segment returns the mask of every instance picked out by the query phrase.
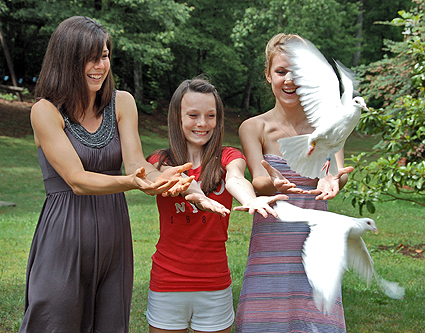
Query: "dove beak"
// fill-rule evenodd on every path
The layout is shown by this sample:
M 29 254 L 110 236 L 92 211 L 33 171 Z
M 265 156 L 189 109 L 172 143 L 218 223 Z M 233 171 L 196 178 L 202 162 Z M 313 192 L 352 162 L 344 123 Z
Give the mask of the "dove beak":
M 378 230 L 375 228 L 373 228 L 374 233 L 377 234 L 378 234 Z

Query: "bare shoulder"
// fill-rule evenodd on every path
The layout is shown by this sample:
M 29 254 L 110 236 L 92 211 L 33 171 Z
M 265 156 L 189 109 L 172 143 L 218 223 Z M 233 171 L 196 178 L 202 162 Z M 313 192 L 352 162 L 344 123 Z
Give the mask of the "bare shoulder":
M 43 137 L 47 134 L 57 133 L 57 131 L 63 132 L 65 125 L 63 118 L 58 109 L 50 102 L 44 99 L 41 99 L 32 106 L 30 116 L 31 125 L 33 129 L 34 133 L 34 140 L 38 148 L 40 145 L 39 137 Z
M 117 90 L 116 93 L 116 97 L 115 106 L 118 123 L 123 117 L 123 116 L 133 114 L 137 114 L 137 109 L 136 104 L 134 98 L 129 92 L 121 90 Z
M 38 122 L 46 124 L 58 121 L 62 124 L 62 128 L 64 128 L 64 124 L 63 119 L 59 111 L 52 103 L 45 99 L 41 99 L 32 106 L 30 116 L 31 122 L 34 127 L 34 123 L 38 123 Z
M 129 92 L 121 90 L 117 90 L 116 93 L 116 106 L 124 106 L 130 104 L 134 104 L 135 102 L 134 98 Z
M 249 118 L 242 122 L 239 129 L 239 133 L 241 134 L 246 133 L 255 134 L 263 132 L 268 122 L 269 112 L 268 110 L 268 112 Z

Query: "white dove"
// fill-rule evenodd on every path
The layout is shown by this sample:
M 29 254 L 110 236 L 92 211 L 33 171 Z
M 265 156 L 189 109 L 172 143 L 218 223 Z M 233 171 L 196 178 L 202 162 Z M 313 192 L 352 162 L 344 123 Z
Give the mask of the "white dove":
M 278 214 L 279 219 L 286 222 L 303 222 L 310 226 L 310 233 L 304 243 L 302 257 L 305 271 L 313 292 L 313 297 L 317 308 L 326 314 L 330 312 L 340 289 L 342 277 L 345 271 L 351 268 L 370 284 L 372 277 L 375 277 L 378 283 L 387 295 L 392 298 L 399 299 L 404 297 L 405 289 L 396 283 L 387 281 L 379 277 L 373 268 L 373 261 L 361 236 L 368 230 L 377 232 L 376 224 L 371 218 L 355 218 L 330 212 L 300 208 L 284 201 L 278 201 L 274 209 Z
M 289 65 L 288 69 L 291 73 L 294 82 L 297 87 L 296 92 L 300 97 L 300 101 L 309 122 L 316 130 L 311 134 L 279 139 L 280 151 L 290 168 L 303 176 L 314 178 L 322 178 L 330 172 L 335 177 L 338 173 L 335 155 L 344 145 L 346 140 L 356 126 L 361 116 L 361 109 L 368 110 L 363 98 L 358 96 L 353 99 L 354 83 L 354 73 L 338 62 L 335 62 L 341 77 L 341 81 L 344 91 L 341 98 L 338 77 L 326 59 L 314 45 L 307 40 L 303 41 L 294 39 L 289 41 L 285 44 Z

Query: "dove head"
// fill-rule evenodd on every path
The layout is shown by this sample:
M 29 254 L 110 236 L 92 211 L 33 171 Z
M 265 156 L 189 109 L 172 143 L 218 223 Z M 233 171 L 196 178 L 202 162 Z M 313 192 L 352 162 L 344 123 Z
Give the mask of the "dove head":
M 361 225 L 365 232 L 366 231 L 372 231 L 376 233 L 377 235 L 378 231 L 375 221 L 369 218 L 361 218 L 357 220 Z
M 368 109 L 366 103 L 362 97 L 358 96 L 357 96 L 353 98 L 353 106 L 360 108 L 366 111 L 368 111 Z

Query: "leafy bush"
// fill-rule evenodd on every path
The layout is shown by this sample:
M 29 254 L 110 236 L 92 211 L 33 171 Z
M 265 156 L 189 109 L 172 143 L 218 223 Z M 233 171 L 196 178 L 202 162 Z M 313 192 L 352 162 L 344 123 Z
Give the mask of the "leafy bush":
M 356 168 L 345 188 L 345 197 L 350 198 L 353 206 L 358 205 L 361 214 L 364 205 L 372 214 L 375 210 L 374 202 L 381 200 L 408 200 L 425 207 L 424 201 L 419 196 L 424 195 L 425 157 L 425 48 L 424 0 L 414 0 L 415 5 L 410 12 L 399 11 L 401 17 L 388 22 L 380 22 L 391 25 L 404 26 L 404 42 L 393 42 L 387 41 L 387 46 L 396 55 L 392 58 L 386 58 L 358 69 L 363 78 L 362 93 L 372 106 L 369 113 L 363 114 L 358 126 L 359 130 L 367 134 L 377 134 L 381 136 L 381 140 L 374 148 L 373 152 L 365 153 L 355 156 L 351 156 L 350 160 Z M 366 161 L 371 158 L 372 154 L 381 156 L 376 160 Z

